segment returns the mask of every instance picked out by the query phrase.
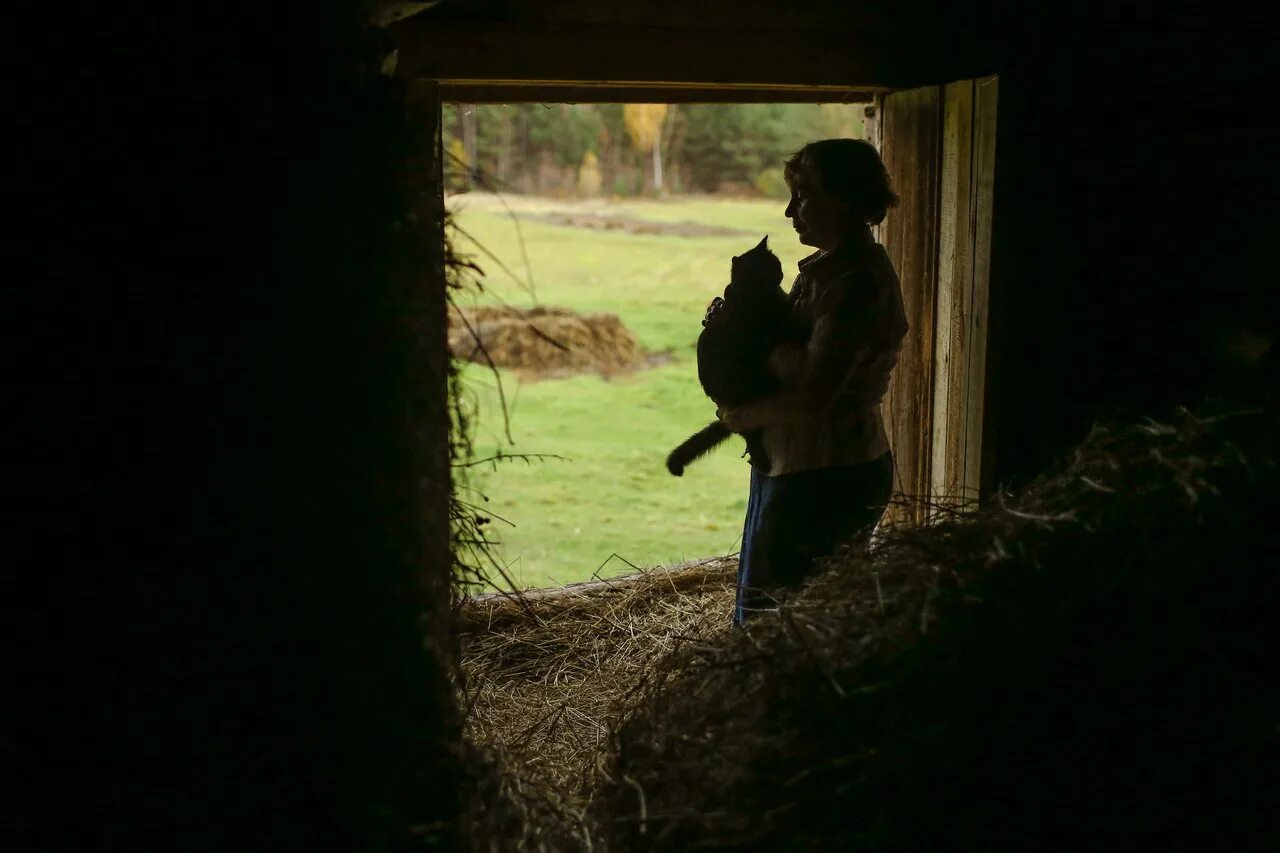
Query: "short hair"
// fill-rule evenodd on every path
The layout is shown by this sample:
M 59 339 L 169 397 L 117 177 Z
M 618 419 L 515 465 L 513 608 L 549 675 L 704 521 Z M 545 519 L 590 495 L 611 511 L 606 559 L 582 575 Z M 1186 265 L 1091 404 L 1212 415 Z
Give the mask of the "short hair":
M 876 149 L 866 141 L 847 138 L 818 140 L 807 144 L 789 158 L 784 165 L 784 175 L 789 184 L 793 183 L 803 169 L 808 168 L 817 173 L 823 188 L 847 203 L 854 214 L 870 225 L 880 224 L 889 208 L 897 205 L 899 200 L 891 188 L 888 173 Z

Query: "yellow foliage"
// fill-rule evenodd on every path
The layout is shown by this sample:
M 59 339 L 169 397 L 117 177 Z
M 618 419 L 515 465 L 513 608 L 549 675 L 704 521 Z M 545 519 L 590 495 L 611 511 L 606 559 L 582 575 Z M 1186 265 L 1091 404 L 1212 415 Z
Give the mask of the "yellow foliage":
M 462 141 L 455 137 L 450 143 L 448 148 L 449 160 L 452 161 L 452 166 L 460 171 L 464 171 L 470 168 L 466 151 Z
M 471 189 L 471 182 L 470 165 L 464 145 L 460 139 L 455 138 L 448 144 L 447 153 L 443 163 L 446 185 L 450 192 L 464 192 Z
M 596 153 L 590 150 L 585 153 L 578 171 L 577 191 L 580 196 L 595 196 L 599 194 L 602 186 L 602 177 Z
M 624 122 L 636 148 L 644 152 L 651 151 L 658 144 L 661 131 L 668 108 L 667 104 L 624 104 Z

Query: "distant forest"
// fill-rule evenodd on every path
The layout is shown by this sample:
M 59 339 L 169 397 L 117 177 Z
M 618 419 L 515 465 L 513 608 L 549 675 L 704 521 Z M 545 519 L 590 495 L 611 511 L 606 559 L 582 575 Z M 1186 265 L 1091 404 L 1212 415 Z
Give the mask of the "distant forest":
M 451 190 L 488 189 L 506 192 L 581 197 L 714 193 L 779 197 L 787 194 L 780 171 L 784 159 L 809 140 L 832 137 L 864 137 L 866 106 L 859 104 L 535 104 L 481 105 L 453 104 L 445 106 L 444 129 L 447 179 Z

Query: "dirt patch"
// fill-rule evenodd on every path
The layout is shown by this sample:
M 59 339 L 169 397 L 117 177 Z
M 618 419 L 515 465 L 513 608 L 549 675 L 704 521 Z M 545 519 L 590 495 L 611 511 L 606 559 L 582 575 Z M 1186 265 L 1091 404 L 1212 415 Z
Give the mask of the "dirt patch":
M 753 233 L 743 229 L 704 224 L 687 220 L 678 222 L 661 222 L 615 216 L 560 212 L 550 212 L 542 214 L 525 214 L 521 218 L 557 225 L 608 231 L 621 231 L 628 234 L 694 237 L 732 236 Z
M 515 370 L 526 378 L 552 378 L 594 371 L 608 377 L 670 361 L 670 353 L 647 353 L 617 315 L 608 313 L 581 314 L 565 308 L 541 306 L 530 309 L 486 306 L 451 310 L 449 321 L 449 348 L 455 358 Z

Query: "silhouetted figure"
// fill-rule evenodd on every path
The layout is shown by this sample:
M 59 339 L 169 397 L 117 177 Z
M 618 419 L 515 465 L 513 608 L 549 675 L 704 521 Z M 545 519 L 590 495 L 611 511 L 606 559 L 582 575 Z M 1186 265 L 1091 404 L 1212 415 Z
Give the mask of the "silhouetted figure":
M 765 465 L 753 466 L 739 568 L 735 622 L 741 624 L 751 611 L 772 607 L 779 593 L 810 577 L 818 561 L 849 541 L 865 541 L 883 514 L 892 490 L 893 464 L 880 407 L 907 328 L 898 280 L 885 250 L 873 240 L 870 230 L 897 201 L 877 151 L 863 140 L 835 139 L 810 143 L 788 160 L 783 171 L 792 195 L 785 211 L 803 243 L 819 250 L 799 263 L 799 274 L 785 302 L 787 324 L 799 331 L 799 341 L 772 347 L 768 364 L 781 385 L 779 392 L 743 405 L 723 408 L 718 414 L 728 429 L 745 434 L 759 433 Z

